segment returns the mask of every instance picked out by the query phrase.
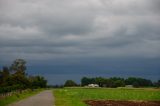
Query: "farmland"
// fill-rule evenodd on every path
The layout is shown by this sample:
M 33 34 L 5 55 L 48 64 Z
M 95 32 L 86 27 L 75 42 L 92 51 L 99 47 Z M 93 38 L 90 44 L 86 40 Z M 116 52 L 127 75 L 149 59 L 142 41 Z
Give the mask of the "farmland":
M 53 90 L 55 98 L 55 102 L 56 106 L 85 106 L 87 105 L 83 102 L 86 100 L 114 100 L 137 101 L 160 101 L 160 90 L 158 89 L 145 88 L 139 89 L 141 88 L 137 89 L 119 88 L 66 88 L 62 89 L 57 89 Z

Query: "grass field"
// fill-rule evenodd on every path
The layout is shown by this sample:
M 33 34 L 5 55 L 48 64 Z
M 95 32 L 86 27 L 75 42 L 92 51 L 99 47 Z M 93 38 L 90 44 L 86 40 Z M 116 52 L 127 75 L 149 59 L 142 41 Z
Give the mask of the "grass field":
M 113 89 L 101 88 L 69 88 L 65 88 L 63 89 L 57 89 L 53 90 L 56 102 L 55 100 L 55 102 L 56 106 L 86 106 L 84 102 L 82 101 L 87 100 L 92 100 L 90 99 L 99 100 L 137 100 L 135 101 L 139 100 L 152 101 L 152 100 L 156 101 L 160 101 L 160 90 L 156 89 L 151 89 L 147 88 L 143 89 L 135 89 L 117 88 Z
M 38 93 L 42 91 L 44 89 L 38 89 L 34 91 L 28 90 L 25 92 L 21 94 L 16 94 L 12 96 L 7 97 L 2 99 L 0 99 L 0 106 L 5 106 L 12 103 L 23 99 L 29 97 Z

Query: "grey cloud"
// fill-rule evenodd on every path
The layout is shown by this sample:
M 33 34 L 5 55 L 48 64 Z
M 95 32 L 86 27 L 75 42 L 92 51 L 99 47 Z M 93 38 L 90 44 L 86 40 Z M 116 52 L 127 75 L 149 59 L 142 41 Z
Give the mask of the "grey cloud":
M 83 76 L 87 75 L 88 76 L 120 76 L 124 77 L 133 76 L 133 75 L 143 77 L 155 79 L 159 79 L 160 46 L 160 11 L 159 0 L 87 0 L 0 0 L 0 65 L 7 65 L 17 58 L 24 58 L 27 62 L 28 68 L 28 72 L 32 74 L 44 74 L 50 83 L 61 83 L 63 82 L 61 77 L 64 77 L 63 80 L 69 79 L 73 79 L 77 81 Z M 58 79 L 61 82 L 57 82 Z
M 4 57 L 7 56 L 16 58 L 17 57 L 22 57 L 31 58 L 35 57 L 44 59 L 45 57 L 48 59 L 54 57 L 82 57 L 84 58 L 92 56 L 103 57 L 111 57 L 132 56 L 139 57 L 143 56 L 147 58 L 150 57 L 160 57 L 160 47 L 158 46 L 160 42 L 160 30 L 159 32 L 160 24 L 160 17 L 158 9 L 159 0 L 144 0 L 138 1 L 134 0 L 128 1 L 124 0 L 118 1 L 120 0 L 80 0 L 70 1 L 62 0 L 63 1 L 55 0 L 41 0 L 37 1 L 31 0 L 26 1 L 20 0 L 22 1 L 17 0 L 13 1 L 5 0 L 1 0 L 0 21 L 0 57 Z
M 67 1 L 60 2 L 56 0 L 52 1 L 40 2 L 34 3 L 30 2 L 30 3 L 19 2 L 15 3 L 9 7 L 7 7 L 11 9 L 6 9 L 6 11 L 1 11 L 2 17 L 0 22 L 3 24 L 10 24 L 14 26 L 28 27 L 29 26 L 37 26 L 41 30 L 45 32 L 45 34 L 49 34 L 53 36 L 67 34 L 76 34 L 88 32 L 91 29 L 94 15 L 93 14 L 91 11 L 86 8 L 85 9 L 82 7 L 77 7 L 71 4 Z

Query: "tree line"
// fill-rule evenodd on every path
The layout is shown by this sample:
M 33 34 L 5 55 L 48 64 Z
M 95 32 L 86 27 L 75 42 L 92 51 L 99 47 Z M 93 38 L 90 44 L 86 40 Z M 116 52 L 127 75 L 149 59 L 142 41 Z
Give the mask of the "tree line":
M 64 86 L 68 87 L 77 86 L 88 86 L 88 84 L 98 84 L 100 88 L 101 87 L 107 87 L 111 88 L 122 87 L 128 86 L 137 87 L 160 87 L 160 80 L 159 80 L 156 82 L 152 82 L 151 80 L 143 78 L 131 77 L 124 79 L 126 78 L 114 77 L 109 78 L 99 77 L 95 77 L 91 78 L 87 77 L 83 77 L 81 80 L 81 85 L 76 84 L 76 82 L 72 80 L 67 80 L 64 85 Z
M 41 76 L 28 76 L 26 72 L 26 61 L 22 59 L 17 59 L 9 66 L 4 66 L 0 71 L 0 93 L 5 93 L 17 90 L 21 90 L 20 91 L 28 88 L 33 89 L 39 88 L 43 88 L 47 86 L 47 80 L 45 80 L 45 78 Z

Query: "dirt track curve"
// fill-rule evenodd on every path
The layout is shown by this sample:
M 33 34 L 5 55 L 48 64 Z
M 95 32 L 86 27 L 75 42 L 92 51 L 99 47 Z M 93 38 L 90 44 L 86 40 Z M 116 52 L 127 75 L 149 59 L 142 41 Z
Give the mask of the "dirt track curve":
M 54 106 L 54 98 L 51 90 L 48 90 L 44 91 L 34 96 L 28 98 L 15 103 L 8 105 L 11 106 Z

